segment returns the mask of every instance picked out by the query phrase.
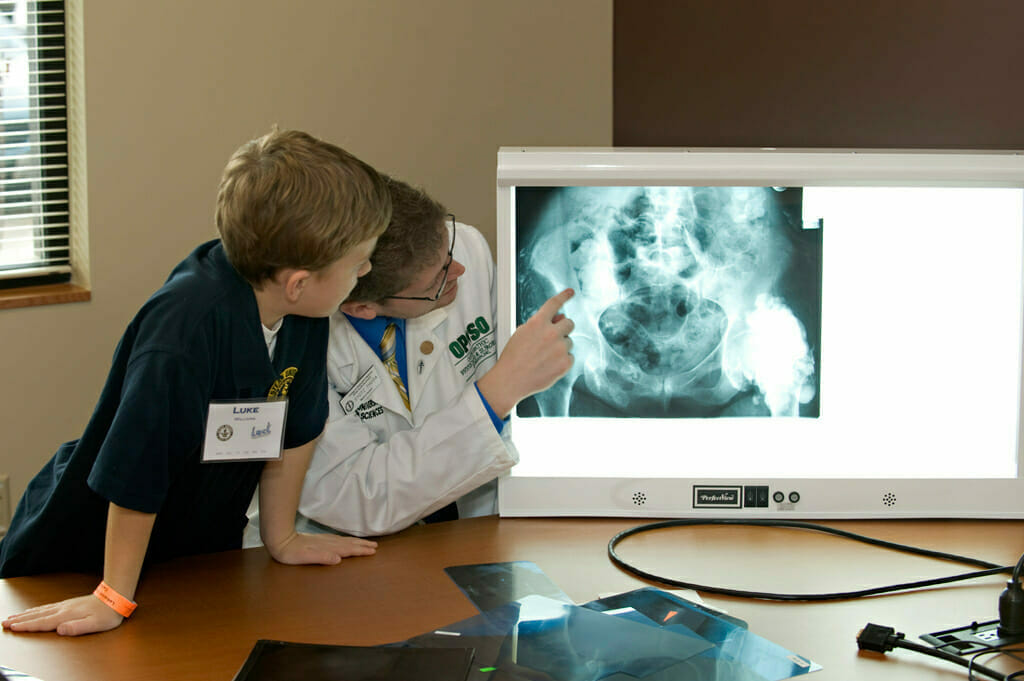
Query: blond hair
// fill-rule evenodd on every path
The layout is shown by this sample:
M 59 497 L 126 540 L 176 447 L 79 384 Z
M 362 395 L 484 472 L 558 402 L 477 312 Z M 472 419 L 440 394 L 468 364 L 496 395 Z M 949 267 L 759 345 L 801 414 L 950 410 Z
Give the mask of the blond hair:
M 353 246 L 381 234 L 391 218 L 391 202 L 384 179 L 372 167 L 340 148 L 303 132 L 291 130 L 275 130 L 243 145 L 232 155 L 223 172 L 217 197 L 215 221 L 228 258 L 243 277 L 257 288 L 283 268 L 298 268 L 319 271 L 343 257 Z

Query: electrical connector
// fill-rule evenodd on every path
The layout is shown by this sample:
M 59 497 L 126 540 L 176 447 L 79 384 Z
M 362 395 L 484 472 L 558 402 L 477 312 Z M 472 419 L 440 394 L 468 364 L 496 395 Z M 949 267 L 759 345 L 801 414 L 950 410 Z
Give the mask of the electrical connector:
M 893 627 L 878 625 L 869 623 L 857 634 L 857 642 L 859 650 L 865 650 L 883 653 L 893 650 L 896 646 L 898 641 L 903 640 L 906 634 L 896 632 Z
M 891 627 L 868 623 L 857 635 L 858 649 L 883 653 L 899 648 L 920 653 L 968 668 L 969 674 L 983 674 L 997 681 L 1007 681 L 1008 677 L 1018 678 L 1017 674 L 1006 675 L 978 663 L 973 659 L 969 662 L 961 657 L 938 648 L 926 646 L 905 640 L 905 633 L 897 632 Z
M 1008 582 L 1005 590 L 1001 593 L 998 603 L 999 622 L 998 633 L 1001 637 L 1011 637 L 1024 635 L 1024 590 L 1017 578 Z

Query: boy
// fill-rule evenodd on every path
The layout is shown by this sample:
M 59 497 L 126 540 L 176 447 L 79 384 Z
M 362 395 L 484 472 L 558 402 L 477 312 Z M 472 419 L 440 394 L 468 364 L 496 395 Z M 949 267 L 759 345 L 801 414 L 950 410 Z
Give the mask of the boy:
M 518 329 L 498 357 L 496 338 L 496 293 L 493 261 L 486 240 L 475 228 L 459 223 L 427 193 L 389 178 L 393 207 L 392 222 L 379 240 L 371 273 L 361 280 L 332 320 L 327 375 L 331 386 L 329 422 L 306 475 L 300 505 L 299 528 L 313 531 L 331 529 L 363 537 L 396 532 L 424 518 L 439 519 L 485 515 L 496 512 L 495 478 L 519 461 L 508 437 L 502 437 L 505 419 L 518 401 L 550 386 L 570 369 L 572 321 L 557 312 L 573 293 L 568 289 L 549 300 L 536 315 Z M 401 386 L 380 356 L 379 346 L 390 323 L 395 323 L 398 340 L 394 354 Z
M 338 148 L 298 131 L 274 131 L 236 150 L 225 169 L 217 197 L 216 224 L 221 238 L 199 246 L 144 305 L 120 340 L 104 390 L 82 438 L 64 445 L 31 483 L 17 507 L 9 532 L 0 545 L 0 577 L 56 571 L 101 571 L 104 577 L 95 593 L 32 609 L 4 620 L 3 627 L 15 631 L 47 631 L 75 635 L 114 629 L 129 615 L 143 562 L 241 547 L 247 504 L 258 482 L 264 513 L 262 532 L 271 555 L 279 562 L 335 564 L 344 557 L 373 554 L 376 544 L 351 538 L 296 534 L 293 521 L 303 475 L 327 413 L 324 359 L 330 315 L 370 267 L 369 255 L 390 217 L 390 200 L 383 180 L 372 168 Z M 242 460 L 259 447 L 270 447 L 263 460 Z

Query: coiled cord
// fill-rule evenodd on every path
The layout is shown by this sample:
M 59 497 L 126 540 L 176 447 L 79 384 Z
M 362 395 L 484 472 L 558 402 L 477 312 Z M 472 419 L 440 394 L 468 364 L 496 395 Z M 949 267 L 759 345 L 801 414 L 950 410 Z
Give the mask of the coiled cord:
M 1012 573 L 1019 576 L 1024 556 L 1017 566 L 1002 566 L 978 559 L 896 543 L 818 524 L 800 521 L 776 520 L 709 519 L 677 519 L 641 525 L 618 533 L 608 542 L 608 556 L 613 563 L 624 570 L 645 579 L 677 587 L 690 589 L 700 592 L 752 599 L 787 601 L 825 601 L 851 599 L 860 597 L 905 591 L 1003 573 Z M 624 539 L 645 532 L 666 528 L 701 525 L 728 525 L 791 528 L 821 532 L 872 545 L 927 557 L 976 566 L 985 569 L 944 577 L 843 592 L 826 593 L 792 594 L 751 591 L 704 585 L 671 578 L 644 571 L 620 557 L 615 549 Z

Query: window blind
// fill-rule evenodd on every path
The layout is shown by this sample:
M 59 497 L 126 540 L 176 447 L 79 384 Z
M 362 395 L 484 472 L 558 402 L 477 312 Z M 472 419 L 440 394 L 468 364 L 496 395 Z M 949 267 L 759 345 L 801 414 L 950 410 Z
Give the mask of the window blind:
M 65 69 L 65 9 L 63 0 L 0 0 L 0 288 L 69 281 L 71 272 L 69 234 L 67 99 Z

